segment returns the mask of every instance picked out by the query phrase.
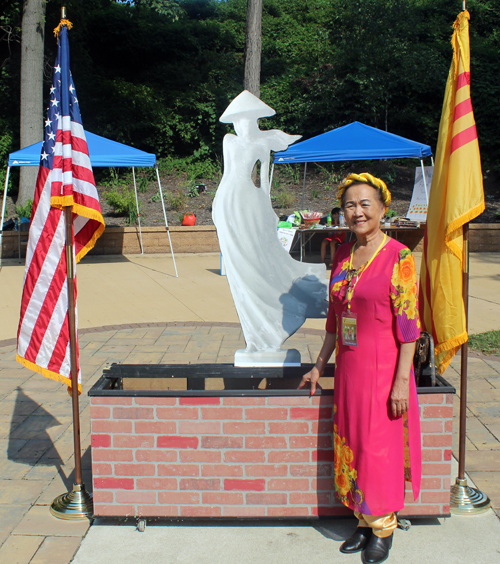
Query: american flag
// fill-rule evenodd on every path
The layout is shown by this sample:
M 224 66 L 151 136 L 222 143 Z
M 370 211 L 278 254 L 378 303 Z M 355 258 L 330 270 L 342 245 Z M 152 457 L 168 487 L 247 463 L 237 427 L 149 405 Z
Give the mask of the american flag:
M 71 374 L 68 313 L 68 293 L 65 224 L 64 208 L 71 205 L 73 214 L 73 264 L 77 263 L 92 247 L 105 228 L 90 161 L 76 93 L 69 67 L 68 21 L 63 19 L 56 30 L 58 34 L 58 52 L 53 72 L 53 77 L 43 143 L 34 199 L 26 258 L 25 275 L 18 333 L 17 360 L 25 366 L 49 378 L 63 382 L 71 387 Z M 81 391 L 81 372 L 78 366 L 78 383 Z M 75 305 L 76 301 L 76 283 L 75 279 Z

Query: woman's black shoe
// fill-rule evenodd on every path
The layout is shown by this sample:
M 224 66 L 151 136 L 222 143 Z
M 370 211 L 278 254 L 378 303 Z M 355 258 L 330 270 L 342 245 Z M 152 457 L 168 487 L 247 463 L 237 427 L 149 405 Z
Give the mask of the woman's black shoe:
M 360 552 L 365 546 L 368 542 L 372 535 L 372 529 L 368 527 L 358 527 L 351 537 L 350 537 L 345 541 L 342 544 L 339 549 L 342 553 L 350 554 Z
M 383 562 L 388 558 L 390 549 L 392 544 L 393 535 L 383 538 L 377 537 L 376 535 L 372 535 L 362 553 L 361 558 L 363 564 L 379 564 Z

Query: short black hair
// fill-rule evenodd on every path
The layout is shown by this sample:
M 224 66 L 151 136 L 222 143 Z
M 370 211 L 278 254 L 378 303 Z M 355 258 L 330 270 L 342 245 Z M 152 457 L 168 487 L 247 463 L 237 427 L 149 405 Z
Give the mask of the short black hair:
M 333 215 L 340 214 L 341 210 L 341 208 L 339 207 L 334 207 L 331 211 L 331 215 Z

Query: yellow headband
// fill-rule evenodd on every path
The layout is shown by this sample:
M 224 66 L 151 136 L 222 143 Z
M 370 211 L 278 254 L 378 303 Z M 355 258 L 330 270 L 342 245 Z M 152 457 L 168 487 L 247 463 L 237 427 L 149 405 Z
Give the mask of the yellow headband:
M 368 173 L 355 174 L 353 173 L 349 175 L 339 184 L 336 198 L 341 202 L 343 195 L 350 185 L 360 183 L 367 184 L 378 190 L 381 195 L 384 204 L 387 212 L 391 202 L 391 194 L 386 185 L 382 180 Z

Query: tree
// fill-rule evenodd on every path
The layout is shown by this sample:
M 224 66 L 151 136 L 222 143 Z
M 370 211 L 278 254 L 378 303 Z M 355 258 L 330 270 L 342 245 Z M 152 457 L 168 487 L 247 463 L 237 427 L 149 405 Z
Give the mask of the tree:
M 245 46 L 244 88 L 254 94 L 255 96 L 260 97 L 260 82 L 261 62 L 262 40 L 262 0 L 247 0 L 247 14 Z
M 21 149 L 43 139 L 43 75 L 44 53 L 45 0 L 24 0 L 23 7 L 21 49 L 21 83 L 20 112 L 20 143 Z M 28 199 L 32 199 L 34 194 L 37 171 L 36 167 L 21 167 L 19 192 L 17 201 L 18 205 L 24 205 Z

